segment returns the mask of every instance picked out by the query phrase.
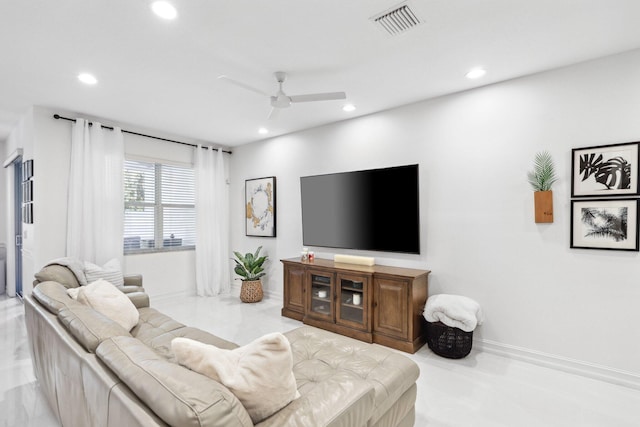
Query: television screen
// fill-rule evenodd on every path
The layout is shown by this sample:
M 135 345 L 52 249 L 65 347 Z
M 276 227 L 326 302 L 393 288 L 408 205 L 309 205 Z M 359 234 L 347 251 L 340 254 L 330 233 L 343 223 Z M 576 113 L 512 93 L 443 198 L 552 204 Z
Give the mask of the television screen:
M 301 177 L 302 222 L 303 226 L 303 245 L 312 246 L 420 254 L 420 243 L 418 164 L 404 166 L 311 176 Z

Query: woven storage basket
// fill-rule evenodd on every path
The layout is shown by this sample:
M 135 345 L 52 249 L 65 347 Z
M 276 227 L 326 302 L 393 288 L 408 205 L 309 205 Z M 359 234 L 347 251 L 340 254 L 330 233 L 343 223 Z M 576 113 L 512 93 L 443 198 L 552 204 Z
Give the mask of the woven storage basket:
M 261 301 L 263 297 L 263 292 L 262 285 L 260 279 L 255 281 L 242 281 L 240 297 L 241 301 L 247 303 L 253 303 Z
M 455 327 L 450 327 L 440 322 L 427 322 L 427 339 L 428 347 L 435 353 L 443 357 L 455 359 L 462 358 L 466 356 L 470 353 L 472 346 L 473 331 L 467 332 Z

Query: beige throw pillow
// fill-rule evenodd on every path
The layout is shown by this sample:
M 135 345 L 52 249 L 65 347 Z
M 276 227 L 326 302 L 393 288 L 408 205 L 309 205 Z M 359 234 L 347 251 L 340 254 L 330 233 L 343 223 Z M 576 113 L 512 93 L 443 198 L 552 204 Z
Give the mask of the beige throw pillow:
M 294 375 L 292 353 L 289 341 L 280 333 L 270 333 L 244 346 L 231 350 L 227 350 L 186 338 L 176 338 L 172 340 L 172 349 L 179 363 L 188 368 L 216 380 L 228 388 L 241 402 L 255 424 L 267 418 L 300 396 L 298 392 Z
M 101 279 L 89 284 L 89 285 L 66 291 L 70 296 L 80 302 L 91 307 L 102 314 L 119 324 L 125 329 L 129 331 L 139 322 L 139 313 L 137 309 L 130 299 L 122 292 L 109 282 Z
M 115 258 L 110 260 L 101 267 L 95 264 L 85 261 L 84 266 L 84 272 L 88 283 L 91 283 L 100 279 L 103 279 L 111 283 L 115 286 L 123 286 L 124 282 L 124 279 L 119 260 Z

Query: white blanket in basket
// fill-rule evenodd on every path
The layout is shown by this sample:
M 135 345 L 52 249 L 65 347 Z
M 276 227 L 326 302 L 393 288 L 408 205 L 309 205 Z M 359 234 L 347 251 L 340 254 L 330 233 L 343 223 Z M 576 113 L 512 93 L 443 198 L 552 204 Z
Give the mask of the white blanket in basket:
M 470 298 L 457 295 L 439 294 L 428 297 L 424 312 L 424 317 L 429 322 L 435 322 L 439 321 L 450 327 L 456 327 L 466 332 L 470 332 L 474 330 L 476 326 L 482 324 L 484 317 L 480 305 L 475 301 Z

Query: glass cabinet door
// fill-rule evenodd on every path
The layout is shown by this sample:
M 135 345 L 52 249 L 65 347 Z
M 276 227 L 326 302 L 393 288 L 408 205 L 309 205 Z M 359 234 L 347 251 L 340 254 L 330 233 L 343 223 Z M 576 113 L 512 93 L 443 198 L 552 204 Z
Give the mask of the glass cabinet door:
M 368 280 L 368 276 L 343 275 L 339 274 L 337 282 L 338 294 L 337 323 L 339 323 L 362 329 L 368 329 L 368 312 L 367 307 L 369 303 Z
M 323 274 L 315 272 L 310 272 L 310 286 L 309 313 L 317 317 L 333 320 L 333 285 L 332 277 L 329 273 Z

